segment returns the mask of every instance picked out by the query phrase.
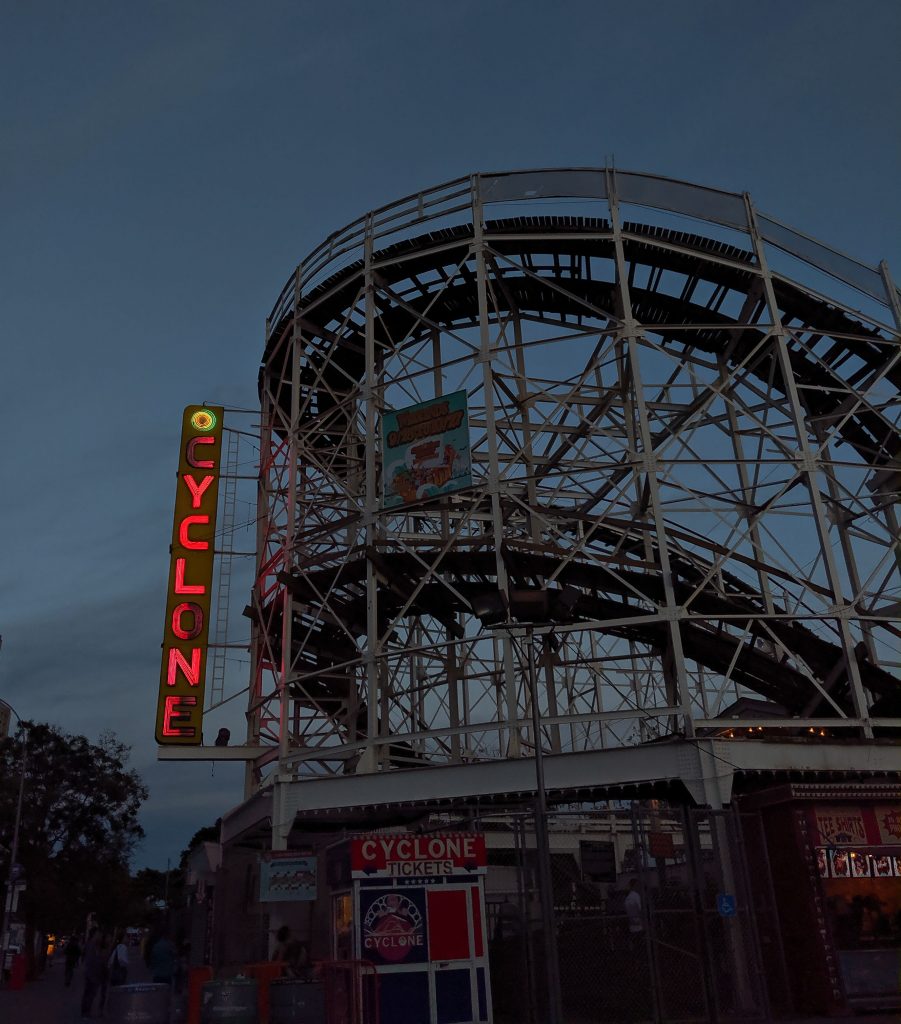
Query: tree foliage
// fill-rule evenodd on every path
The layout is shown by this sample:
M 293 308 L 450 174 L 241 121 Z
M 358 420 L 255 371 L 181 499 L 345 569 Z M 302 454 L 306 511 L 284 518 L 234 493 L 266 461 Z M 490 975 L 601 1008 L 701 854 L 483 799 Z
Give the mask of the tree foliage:
M 26 884 L 24 907 L 28 927 L 44 930 L 67 930 L 82 924 L 89 910 L 111 923 L 127 912 L 129 893 L 128 860 L 143 832 L 138 822 L 139 809 L 148 792 L 137 773 L 127 767 L 129 749 L 110 732 L 104 732 L 96 744 L 48 724 L 25 722 L 27 749 L 24 798 L 17 861 L 23 867 Z M 0 844 L 8 851 L 11 846 L 23 746 L 18 735 L 0 742 Z
M 221 819 L 219 819 L 212 825 L 202 827 L 196 831 L 180 854 L 179 866 L 182 871 L 186 870 L 188 858 L 193 851 L 204 842 L 211 842 L 218 843 L 220 835 Z

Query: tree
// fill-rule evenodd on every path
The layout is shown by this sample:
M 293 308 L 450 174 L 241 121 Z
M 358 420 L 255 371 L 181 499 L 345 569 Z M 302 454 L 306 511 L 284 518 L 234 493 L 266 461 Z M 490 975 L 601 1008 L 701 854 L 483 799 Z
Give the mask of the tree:
M 185 849 L 182 850 L 180 855 L 179 866 L 182 871 L 186 871 L 188 858 L 193 851 L 204 842 L 219 842 L 221 826 L 221 819 L 217 819 L 213 825 L 202 827 L 196 831 L 189 841 Z
M 118 741 L 112 732 L 104 732 L 95 745 L 83 736 L 69 734 L 50 724 L 23 722 L 27 738 L 27 763 L 18 857 L 26 883 L 24 914 L 28 931 L 69 931 L 83 925 L 87 912 L 94 912 L 102 922 L 125 924 L 120 915 L 127 913 L 130 896 L 128 860 L 143 833 L 136 816 L 148 792 L 138 774 L 127 767 L 129 748 Z M 19 735 L 0 741 L 0 846 L 10 848 L 22 752 Z

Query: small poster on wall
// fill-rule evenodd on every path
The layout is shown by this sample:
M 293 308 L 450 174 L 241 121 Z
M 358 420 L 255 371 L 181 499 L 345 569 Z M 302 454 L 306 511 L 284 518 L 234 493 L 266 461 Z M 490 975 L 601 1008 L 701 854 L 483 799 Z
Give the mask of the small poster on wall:
M 870 866 L 869 857 L 863 853 L 852 852 L 850 856 L 852 876 L 857 878 L 870 877 Z
M 850 877 L 849 854 L 844 850 L 838 849 L 830 851 L 830 858 L 833 878 L 845 878 Z
M 828 878 L 829 876 L 828 857 L 826 849 L 822 848 L 818 848 L 816 852 L 818 872 L 821 878 Z
M 385 509 L 461 490 L 472 485 L 467 402 L 467 392 L 462 390 L 399 410 L 386 411 L 382 417 L 382 446 L 383 502 Z
M 892 868 L 892 862 L 893 858 L 887 855 L 878 855 L 873 858 L 873 872 L 875 877 L 892 877 L 893 873 Z

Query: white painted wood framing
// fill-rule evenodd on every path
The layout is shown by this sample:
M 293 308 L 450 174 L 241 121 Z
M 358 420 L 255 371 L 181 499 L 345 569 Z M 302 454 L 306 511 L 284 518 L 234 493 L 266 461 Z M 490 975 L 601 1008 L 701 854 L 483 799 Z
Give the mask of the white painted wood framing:
M 471 175 L 370 212 L 326 240 L 297 267 L 267 320 L 266 350 L 260 378 L 263 457 L 247 743 L 241 748 L 166 751 L 165 757 L 247 759 L 248 796 L 271 777 L 285 784 L 284 813 L 412 795 L 437 800 L 467 793 L 463 778 L 499 792 L 526 792 L 535 742 L 543 743 L 550 775 L 579 789 L 582 771 L 614 773 L 622 762 L 672 772 L 672 750 L 692 750 L 694 780 L 708 748 L 731 764 L 774 757 L 784 769 L 826 760 L 849 770 L 888 756 L 881 741 L 901 730 L 901 556 L 896 505 L 901 477 L 899 295 L 885 263 L 870 267 L 757 212 L 749 196 L 612 169 L 573 168 Z M 394 510 L 382 508 L 381 413 L 463 388 L 469 393 L 473 487 Z M 540 636 L 536 686 L 543 735 L 531 734 L 526 626 Z

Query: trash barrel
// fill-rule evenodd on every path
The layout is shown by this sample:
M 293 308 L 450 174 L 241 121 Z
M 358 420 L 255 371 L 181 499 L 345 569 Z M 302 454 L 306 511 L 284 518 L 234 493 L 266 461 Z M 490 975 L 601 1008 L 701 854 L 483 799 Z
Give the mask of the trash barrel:
M 282 979 L 270 982 L 270 1011 L 269 1024 L 326 1024 L 325 1008 L 324 989 L 322 982 L 293 979 Z
M 170 987 L 165 984 L 140 983 L 109 987 L 105 1015 L 112 1024 L 169 1024 Z
M 258 1003 L 258 986 L 256 980 L 237 978 L 229 980 L 209 982 L 202 987 L 201 1024 L 259 1024 Z

